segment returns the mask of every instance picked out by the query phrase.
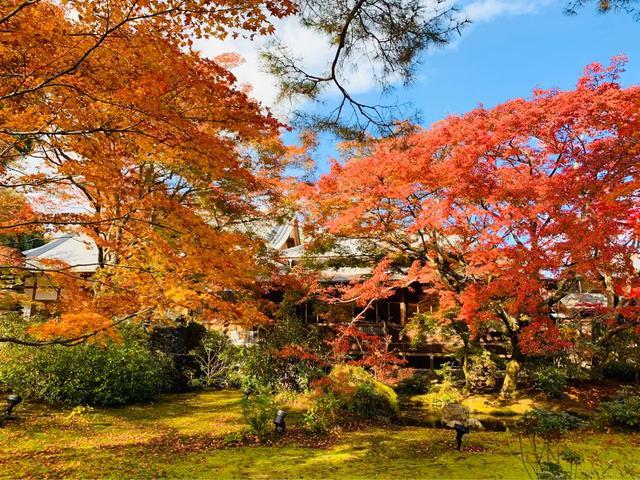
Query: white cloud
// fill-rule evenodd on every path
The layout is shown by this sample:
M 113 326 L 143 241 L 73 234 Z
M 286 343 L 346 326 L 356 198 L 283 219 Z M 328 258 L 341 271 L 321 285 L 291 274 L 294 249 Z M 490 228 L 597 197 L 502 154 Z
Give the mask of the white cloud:
M 460 5 L 460 9 L 459 18 L 469 20 L 472 24 L 463 29 L 462 36 L 453 37 L 449 44 L 444 49 L 445 51 L 458 49 L 464 38 L 471 34 L 475 25 L 492 22 L 504 17 L 519 15 L 535 14 L 558 0 L 470 0 Z M 433 54 L 438 52 L 429 52 Z
M 236 52 L 246 60 L 243 64 L 233 69 L 240 83 L 251 85 L 253 97 L 272 109 L 280 118 L 285 119 L 293 109 L 300 107 L 300 104 L 277 104 L 277 84 L 274 78 L 266 72 L 261 64 L 259 52 L 272 37 L 256 37 L 253 41 L 241 38 L 222 41 L 214 39 L 196 41 L 194 46 L 209 58 L 225 53 Z M 277 38 L 292 52 L 293 56 L 302 60 L 302 65 L 310 73 L 320 75 L 326 72 L 335 50 L 323 35 L 304 27 L 295 16 L 281 20 L 274 20 Z M 532 14 L 555 0 L 472 0 L 462 3 L 461 15 L 475 23 L 491 22 L 502 16 Z M 370 91 L 376 87 L 374 68 L 366 58 L 366 53 L 362 52 L 360 58 L 355 59 L 345 68 L 343 82 L 348 85 L 351 92 L 356 94 Z M 436 5 L 441 9 L 444 5 L 433 0 L 424 0 L 427 7 Z M 456 48 L 459 39 L 453 41 L 451 47 Z M 328 96 L 336 92 L 328 91 Z M 451 0 L 451 4 L 458 2 Z
M 461 15 L 475 23 L 481 23 L 490 22 L 501 16 L 514 15 L 520 15 L 533 13 L 552 3 L 555 0 L 477 0 L 466 5 L 462 11 Z
M 258 38 L 253 41 L 241 38 L 222 41 L 216 39 L 198 40 L 195 43 L 195 47 L 205 56 L 211 58 L 224 53 L 237 53 L 244 59 L 244 63 L 233 69 L 234 73 L 240 82 L 251 85 L 252 89 L 252 95 L 257 99 L 269 106 L 273 105 L 277 92 L 274 79 L 263 70 L 260 63 L 259 55 L 259 51 L 266 41 L 266 38 Z
M 253 40 L 240 38 L 221 41 L 213 39 L 195 41 L 195 47 L 204 55 L 210 58 L 225 53 L 233 52 L 238 54 L 244 59 L 244 63 L 232 69 L 240 83 L 252 85 L 251 95 L 264 104 L 272 108 L 280 117 L 286 117 L 291 110 L 300 105 L 290 105 L 276 104 L 277 94 L 277 87 L 275 79 L 261 65 L 260 52 L 273 37 L 257 37 Z M 274 22 L 278 38 L 290 51 L 293 57 L 301 60 L 300 65 L 305 68 L 308 73 L 319 75 L 325 73 L 331 61 L 334 50 L 324 36 L 302 25 L 296 17 L 282 19 Z M 373 88 L 374 82 L 371 68 L 354 65 L 347 68 L 345 72 L 346 83 L 354 93 L 365 92 Z

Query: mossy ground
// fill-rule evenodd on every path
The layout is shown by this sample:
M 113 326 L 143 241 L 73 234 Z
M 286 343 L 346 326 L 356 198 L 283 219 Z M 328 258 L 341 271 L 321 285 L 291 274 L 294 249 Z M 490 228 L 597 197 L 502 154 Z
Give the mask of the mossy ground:
M 472 432 L 465 440 L 466 451 L 458 452 L 453 447 L 452 431 L 414 427 L 373 427 L 337 435 L 332 443 L 299 442 L 295 432 L 299 420 L 292 414 L 293 432 L 274 446 L 259 445 L 237 446 L 223 442 L 244 429 L 240 414 L 240 393 L 235 390 L 194 394 L 165 396 L 155 404 L 114 409 L 100 409 L 73 415 L 70 409 L 49 408 L 38 404 L 21 405 L 15 410 L 22 420 L 0 427 L 0 478 L 47 477 L 108 478 L 343 478 L 529 478 L 515 454 L 518 450 L 516 437 L 508 432 Z M 581 473 L 592 471 L 594 465 L 605 466 L 610 459 L 616 467 L 608 472 L 608 478 L 618 478 L 623 474 L 640 476 L 640 436 L 633 434 L 582 434 L 569 438 L 570 445 L 585 454 L 586 460 Z
M 499 400 L 496 394 L 474 394 L 461 396 L 460 403 L 468 407 L 472 416 L 481 420 L 485 419 L 492 420 L 509 419 L 516 421 L 524 414 L 534 408 L 543 408 L 558 411 L 565 411 L 581 417 L 589 416 L 595 414 L 601 401 L 613 398 L 621 385 L 611 382 L 607 385 L 593 384 L 573 385 L 561 399 L 551 399 L 540 393 L 532 390 L 520 390 L 515 399 L 505 400 Z M 432 408 L 431 403 L 432 396 L 428 394 L 414 394 L 410 395 L 402 395 L 400 400 L 404 409 L 410 409 L 414 413 L 429 416 L 435 414 L 439 417 L 439 409 Z

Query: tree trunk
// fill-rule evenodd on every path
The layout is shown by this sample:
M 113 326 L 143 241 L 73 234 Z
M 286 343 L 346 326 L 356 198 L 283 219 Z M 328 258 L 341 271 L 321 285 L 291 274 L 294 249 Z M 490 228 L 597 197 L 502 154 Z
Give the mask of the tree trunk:
M 519 338 L 517 332 L 511 330 L 510 337 L 512 349 L 512 353 L 510 361 L 506 364 L 505 376 L 500 394 L 501 399 L 514 398 L 517 388 L 517 380 L 522 367 L 523 355 L 519 347 Z
M 500 394 L 500 399 L 508 399 L 514 397 L 517 389 L 517 381 L 519 373 L 521 369 L 521 365 L 519 361 L 514 358 L 512 358 L 507 364 L 505 373 L 505 377 L 503 383 Z
M 470 390 L 470 385 L 468 369 L 468 349 L 465 345 L 462 360 L 462 371 L 464 376 L 465 382 L 465 391 L 468 393 Z
M 593 349 L 591 358 L 590 379 L 597 382 L 603 381 L 604 373 L 604 364 L 608 356 L 606 333 L 600 318 L 594 318 L 591 323 L 591 340 L 593 345 Z M 612 300 L 608 300 L 608 304 L 612 304 Z
M 606 349 L 602 349 L 605 351 L 597 351 L 593 353 L 591 360 L 590 379 L 597 382 L 601 382 L 604 378 L 604 366 L 609 355 L 609 353 Z

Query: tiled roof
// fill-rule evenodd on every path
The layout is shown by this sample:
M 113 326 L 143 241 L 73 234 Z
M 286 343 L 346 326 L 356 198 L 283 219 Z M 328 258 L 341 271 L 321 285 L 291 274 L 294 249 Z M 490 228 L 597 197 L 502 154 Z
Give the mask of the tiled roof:
M 26 263 L 34 268 L 42 268 L 42 260 L 58 260 L 70 265 L 75 272 L 94 272 L 98 264 L 98 251 L 94 241 L 89 236 L 65 234 L 55 238 L 42 246 L 21 252 L 27 258 Z M 253 226 L 252 233 L 264 239 L 268 247 L 277 250 L 284 249 L 287 241 L 293 234 L 294 225 L 290 224 L 263 224 Z
M 80 272 L 92 272 L 96 270 L 98 262 L 98 250 L 94 242 L 90 237 L 83 235 L 62 235 L 39 247 L 21 252 L 26 258 L 26 265 L 35 268 L 43 268 L 43 260 L 54 260 L 61 261 L 69 265 L 73 271 Z

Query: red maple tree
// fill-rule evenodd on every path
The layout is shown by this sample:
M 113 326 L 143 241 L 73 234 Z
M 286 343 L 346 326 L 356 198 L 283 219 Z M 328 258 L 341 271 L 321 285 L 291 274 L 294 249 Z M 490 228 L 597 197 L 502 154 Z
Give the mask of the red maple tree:
M 634 294 L 638 278 L 632 262 L 637 251 L 640 138 L 640 87 L 622 88 L 618 81 L 625 59 L 616 57 L 611 66 L 590 65 L 573 91 L 535 90 L 530 99 L 516 99 L 489 109 L 480 107 L 464 115 L 450 117 L 425 130 L 357 148 L 370 154 L 358 155 L 343 164 L 334 163 L 330 172 L 315 185 L 305 188 L 302 195 L 314 221 L 323 226 L 325 234 L 358 240 L 373 263 L 385 264 L 386 279 L 377 268 L 372 278 L 354 286 L 351 292 L 367 293 L 368 298 L 383 297 L 390 287 L 399 286 L 396 273 L 403 273 L 403 286 L 410 280 L 431 285 L 439 295 L 439 312 L 457 312 L 457 318 L 465 321 L 472 334 L 486 323 L 499 324 L 510 344 L 511 363 L 505 384 L 512 389 L 521 361 L 529 354 L 563 348 L 567 345 L 557 334 L 557 319 L 553 314 L 560 300 L 580 284 L 607 296 L 607 306 L 601 312 L 606 331 L 596 342 L 607 342 L 619 332 L 638 327 L 640 319 Z

